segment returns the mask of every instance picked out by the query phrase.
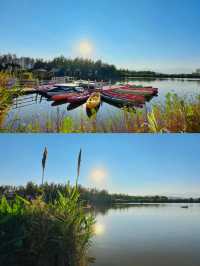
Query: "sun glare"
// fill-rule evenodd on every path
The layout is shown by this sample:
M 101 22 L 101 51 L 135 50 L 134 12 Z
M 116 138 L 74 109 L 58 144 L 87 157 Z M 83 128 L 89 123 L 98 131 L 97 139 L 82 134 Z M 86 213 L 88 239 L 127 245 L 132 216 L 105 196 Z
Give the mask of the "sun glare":
M 82 57 L 86 57 L 86 58 L 91 56 L 93 51 L 93 46 L 91 42 L 87 41 L 81 41 L 78 46 L 78 49 L 79 53 Z
M 93 184 L 97 186 L 101 186 L 105 185 L 106 182 L 107 172 L 104 168 L 100 167 L 92 169 L 90 175 L 90 179 L 93 183 Z

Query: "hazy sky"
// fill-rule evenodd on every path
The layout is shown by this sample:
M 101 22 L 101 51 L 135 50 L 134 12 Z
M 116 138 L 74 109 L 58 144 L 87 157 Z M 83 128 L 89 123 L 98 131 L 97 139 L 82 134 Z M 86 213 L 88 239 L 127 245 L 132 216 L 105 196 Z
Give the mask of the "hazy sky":
M 45 135 L 47 134 L 34 135 L 28 134 L 24 135 L 17 134 L 5 135 L 1 134 L 0 139 L 0 160 L 1 164 L 0 179 L 0 184 L 24 184 L 28 181 L 32 180 L 37 183 L 41 183 L 41 160 L 44 147 L 47 146 L 48 150 L 48 158 L 46 168 L 45 180 L 49 182 L 65 183 L 68 178 L 73 184 L 76 174 L 77 158 L 80 147 L 83 151 L 81 170 L 80 183 L 87 187 L 96 187 L 101 189 L 105 188 L 111 192 L 120 192 L 132 194 L 161 194 L 175 196 L 200 196 L 200 165 L 199 161 L 200 143 L 200 135 L 155 135 L 98 134 L 92 135 L 88 134 L 62 135 Z
M 74 1 L 58 0 L 1 0 L 0 7 L 1 12 L 0 21 L 0 34 L 1 38 L 0 47 L 0 53 L 15 53 L 20 56 L 28 56 L 50 58 L 63 54 L 64 56 L 71 57 L 80 56 L 76 48 L 80 42 L 86 40 L 93 46 L 93 52 L 90 56 L 94 59 L 101 59 L 110 63 L 114 63 L 118 66 L 127 67 L 131 69 L 149 69 L 164 72 L 191 72 L 200 66 L 200 36 L 199 32 L 200 2 L 199 0 L 116 0 L 102 0 L 98 1 L 90 0 L 80 0 Z

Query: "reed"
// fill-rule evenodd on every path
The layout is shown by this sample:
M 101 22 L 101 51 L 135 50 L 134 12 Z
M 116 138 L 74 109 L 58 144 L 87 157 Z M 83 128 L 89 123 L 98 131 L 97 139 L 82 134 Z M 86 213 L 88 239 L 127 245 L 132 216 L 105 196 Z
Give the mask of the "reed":
M 43 153 L 42 162 L 42 184 L 43 186 L 44 178 L 44 173 L 46 164 L 47 156 L 48 152 L 46 146 Z

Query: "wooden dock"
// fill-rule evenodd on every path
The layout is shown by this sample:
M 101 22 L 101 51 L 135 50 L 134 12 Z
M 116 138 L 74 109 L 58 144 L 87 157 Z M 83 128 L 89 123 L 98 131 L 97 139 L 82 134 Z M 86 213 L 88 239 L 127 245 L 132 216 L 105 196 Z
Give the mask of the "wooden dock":
M 27 94 L 36 93 L 37 91 L 38 90 L 33 87 L 24 87 L 19 86 L 15 87 L 13 90 L 11 89 L 8 90 L 18 93 L 19 91 L 20 95 L 22 93 L 23 94 Z
M 42 96 L 37 93 L 31 93 L 27 94 L 24 94 L 23 97 L 17 97 L 13 99 L 13 102 L 11 108 L 12 110 L 17 109 L 21 109 L 19 108 L 25 107 L 36 104 L 36 103 L 40 103 L 45 99 Z
M 34 88 L 24 87 L 26 88 L 22 88 L 22 90 L 21 90 L 23 94 L 28 94 L 35 93 L 38 91 Z

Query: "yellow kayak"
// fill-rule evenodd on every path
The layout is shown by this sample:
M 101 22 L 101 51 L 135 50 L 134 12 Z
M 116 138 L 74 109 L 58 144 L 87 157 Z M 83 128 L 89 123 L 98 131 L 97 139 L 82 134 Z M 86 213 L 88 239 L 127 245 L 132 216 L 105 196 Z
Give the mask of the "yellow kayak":
M 88 99 L 86 103 L 86 108 L 93 109 L 99 106 L 101 101 L 101 96 L 99 92 L 95 92 L 93 93 L 92 93 L 90 97 Z

